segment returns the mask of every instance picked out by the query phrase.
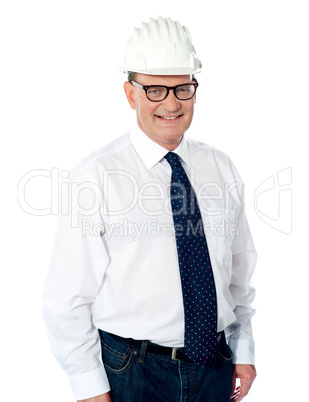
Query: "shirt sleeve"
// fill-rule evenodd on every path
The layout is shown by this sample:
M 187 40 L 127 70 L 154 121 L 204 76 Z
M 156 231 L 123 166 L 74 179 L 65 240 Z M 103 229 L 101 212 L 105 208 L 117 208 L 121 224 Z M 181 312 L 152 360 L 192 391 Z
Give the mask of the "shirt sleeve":
M 62 191 L 59 198 L 59 220 L 50 267 L 46 279 L 43 295 L 43 314 L 52 351 L 58 362 L 69 378 L 75 399 L 85 399 L 108 392 L 110 388 L 106 373 L 102 362 L 100 338 L 97 329 L 93 324 L 91 310 L 109 262 L 108 254 L 100 235 L 100 229 L 103 225 L 101 210 L 102 196 L 98 185 L 84 168 L 73 168 L 66 186 L 61 186 Z
M 252 285 L 251 280 L 255 267 L 257 258 L 253 241 L 246 217 L 244 203 L 244 188 L 240 178 L 235 169 L 235 178 L 240 184 L 240 193 L 241 205 L 237 224 L 238 230 L 238 234 L 234 239 L 232 246 L 232 276 L 230 286 L 230 291 L 235 304 L 234 313 L 236 317 L 236 321 L 225 330 L 229 345 L 233 353 L 233 364 L 255 364 L 255 347 L 252 330 L 251 319 L 256 310 L 251 307 L 255 296 L 255 290 Z

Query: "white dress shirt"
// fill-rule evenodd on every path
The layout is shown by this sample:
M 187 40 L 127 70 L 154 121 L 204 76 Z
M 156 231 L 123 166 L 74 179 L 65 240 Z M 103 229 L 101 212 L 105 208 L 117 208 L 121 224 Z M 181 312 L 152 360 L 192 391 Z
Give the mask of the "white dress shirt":
M 135 129 L 92 154 L 71 170 L 67 183 L 62 184 L 59 201 L 60 211 L 59 222 L 51 264 L 44 291 L 43 310 L 52 350 L 58 361 L 69 377 L 75 398 L 84 399 L 107 392 L 109 384 L 102 361 L 98 328 L 121 336 L 137 339 L 146 339 L 164 346 L 181 347 L 184 343 L 184 313 L 176 243 L 169 196 L 171 175 L 171 167 L 164 158 L 167 150 L 151 140 L 139 129 Z M 179 156 L 197 196 L 203 220 L 216 285 L 218 308 L 218 331 L 225 330 L 229 344 L 234 354 L 234 363 L 254 364 L 254 344 L 251 327 L 251 318 L 254 313 L 251 305 L 255 292 L 249 282 L 257 259 L 244 211 L 244 193 L 243 184 L 228 156 L 219 150 L 191 139 L 185 136 L 175 151 Z

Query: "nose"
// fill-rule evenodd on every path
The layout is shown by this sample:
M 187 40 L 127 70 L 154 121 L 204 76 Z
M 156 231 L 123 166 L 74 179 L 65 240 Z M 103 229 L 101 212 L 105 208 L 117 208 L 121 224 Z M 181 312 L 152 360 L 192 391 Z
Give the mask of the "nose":
M 170 112 L 174 112 L 180 109 L 181 109 L 181 104 L 179 100 L 176 97 L 173 90 L 170 90 L 168 95 L 162 102 L 162 106 L 167 110 Z

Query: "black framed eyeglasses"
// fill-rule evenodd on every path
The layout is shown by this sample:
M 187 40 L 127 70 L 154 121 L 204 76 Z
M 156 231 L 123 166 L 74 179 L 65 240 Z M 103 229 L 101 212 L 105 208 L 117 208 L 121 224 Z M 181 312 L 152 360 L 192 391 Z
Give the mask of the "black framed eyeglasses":
M 131 81 L 131 84 L 136 87 L 143 89 L 148 99 L 153 102 L 160 102 L 164 100 L 168 95 L 170 90 L 173 90 L 174 94 L 176 98 L 183 101 L 191 99 L 195 94 L 198 86 L 198 82 L 183 84 L 172 87 L 165 86 L 161 85 L 151 85 L 145 86 L 140 84 L 135 81 Z

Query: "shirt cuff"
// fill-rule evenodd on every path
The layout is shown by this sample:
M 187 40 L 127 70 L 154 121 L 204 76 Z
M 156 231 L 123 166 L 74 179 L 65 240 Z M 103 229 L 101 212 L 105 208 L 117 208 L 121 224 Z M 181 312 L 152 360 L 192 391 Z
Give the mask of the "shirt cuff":
M 103 365 L 102 367 L 92 371 L 76 375 L 68 376 L 71 386 L 74 397 L 76 400 L 80 400 L 89 398 L 97 396 L 106 393 L 110 391 L 110 387 L 106 372 Z
M 233 363 L 236 364 L 250 364 L 254 365 L 255 363 L 255 344 L 253 340 L 251 339 L 232 339 L 228 341 L 228 344 L 233 353 Z

